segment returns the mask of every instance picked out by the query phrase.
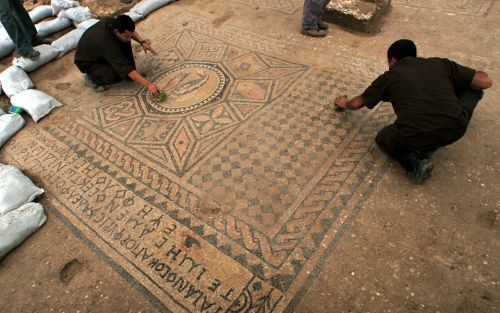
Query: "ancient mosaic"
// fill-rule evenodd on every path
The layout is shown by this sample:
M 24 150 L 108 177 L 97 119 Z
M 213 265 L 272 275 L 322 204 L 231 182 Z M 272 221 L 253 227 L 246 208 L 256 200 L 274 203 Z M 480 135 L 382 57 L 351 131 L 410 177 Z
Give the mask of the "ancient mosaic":
M 393 5 L 404 5 L 414 7 L 422 8 L 445 13 L 460 14 L 467 15 L 482 16 L 486 16 L 495 2 L 494 0 L 460 0 L 451 2 L 447 1 L 425 1 L 403 0 L 393 0 Z
M 148 76 L 170 95 L 165 102 L 155 102 L 142 87 L 130 82 L 121 83 L 103 94 L 96 95 L 86 88 L 60 96 L 62 101 L 83 106 L 94 103 L 86 115 L 64 123 L 51 123 L 50 119 L 29 130 L 29 134 L 10 142 L 7 148 L 15 158 L 12 162 L 34 172 L 47 192 L 50 210 L 60 218 L 97 253 L 163 312 L 289 312 L 298 302 L 359 211 L 383 173 L 387 158 L 372 144 L 376 131 L 392 120 L 392 109 L 386 105 L 356 112 L 335 112 L 330 105 L 336 94 L 353 94 L 362 90 L 378 72 L 371 61 L 359 60 L 352 56 L 333 59 L 326 67 L 311 66 L 298 60 L 285 60 L 281 55 L 284 50 L 303 48 L 235 28 L 225 27 L 214 29 L 202 18 L 184 12 L 166 19 L 165 34 L 151 39 L 161 56 L 144 59 L 140 64 L 149 71 Z

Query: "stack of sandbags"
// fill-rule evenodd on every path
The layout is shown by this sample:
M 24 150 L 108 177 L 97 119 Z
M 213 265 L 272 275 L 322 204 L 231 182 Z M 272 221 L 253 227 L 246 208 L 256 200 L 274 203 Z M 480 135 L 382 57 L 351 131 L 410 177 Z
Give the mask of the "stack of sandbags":
M 73 30 L 64 35 L 55 41 L 51 44 L 52 47 L 57 50 L 58 54 L 57 55 L 58 58 L 61 57 L 70 51 L 76 48 L 77 45 L 81 37 L 85 31 L 85 29 L 77 28 Z
M 7 32 L 3 26 L 1 27 L 0 28 L 0 58 L 2 58 L 8 55 L 14 50 L 15 46 L 13 42 L 10 38 Z
M 40 52 L 40 56 L 36 60 L 32 60 L 28 58 L 24 58 L 22 57 L 18 58 L 14 58 L 12 64 L 20 68 L 26 72 L 30 72 L 35 70 L 45 64 L 50 62 L 58 56 L 59 51 L 52 46 L 47 44 L 37 46 L 33 49 Z
M 40 5 L 35 8 L 29 12 L 29 15 L 33 23 L 36 23 L 40 21 L 53 15 L 53 10 L 51 6 L 49 5 Z
M 77 7 L 72 7 L 67 9 L 61 10 L 58 15 L 58 18 L 65 18 L 70 19 L 75 27 L 79 24 L 89 19 L 93 18 L 93 14 L 92 13 L 88 7 L 76 6 Z
M 55 108 L 61 106 L 62 104 L 54 98 L 41 91 L 33 89 L 34 88 L 34 84 L 24 70 L 14 65 L 0 73 L 0 84 L 5 94 L 11 98 L 10 100 L 12 105 L 21 108 L 27 112 L 33 119 L 36 122 L 49 113 Z M 17 119 L 19 118 L 11 117 L 11 119 Z
M 133 7 L 130 11 L 139 14 L 143 18 L 150 14 L 152 12 L 162 7 L 175 1 L 176 0 L 142 0 Z M 132 16 L 131 17 L 134 19 Z
M 15 134 L 24 126 L 25 122 L 23 118 L 18 114 L 12 113 L 14 114 L 5 114 L 0 109 L 0 148 Z
M 51 5 L 53 12 L 53 14 L 54 16 L 58 14 L 61 10 L 68 9 L 70 8 L 79 6 L 79 4 L 77 1 L 67 0 L 53 0 L 51 1 Z
M 17 246 L 45 223 L 46 217 L 41 204 L 35 203 L 31 203 L 35 198 L 42 194 L 44 190 L 38 187 L 16 167 L 0 163 L 0 260 L 11 250 Z

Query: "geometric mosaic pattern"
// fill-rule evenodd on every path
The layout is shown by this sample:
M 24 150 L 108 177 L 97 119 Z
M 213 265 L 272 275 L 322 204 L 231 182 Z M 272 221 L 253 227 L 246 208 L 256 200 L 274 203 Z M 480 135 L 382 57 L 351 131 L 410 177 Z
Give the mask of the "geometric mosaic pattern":
M 152 80 L 169 93 L 169 100 L 157 104 L 140 85 L 123 82 L 97 97 L 87 88 L 78 93 L 60 94 L 60 100 L 84 105 L 88 99 L 99 102 L 86 116 L 66 124 L 45 122 L 41 128 L 30 128 L 30 134 L 9 143 L 10 153 L 24 169 L 35 168 L 48 194 L 49 208 L 95 251 L 100 254 L 126 279 L 136 286 L 159 310 L 167 312 L 274 312 L 291 311 L 357 214 L 384 171 L 387 157 L 374 148 L 375 133 L 394 118 L 392 109 L 386 105 L 354 112 L 335 112 L 330 104 L 336 94 L 358 94 L 380 71 L 373 62 L 351 56 L 339 57 L 321 68 L 281 59 L 282 51 L 301 47 L 230 27 L 213 28 L 205 19 L 186 13 L 166 17 L 162 38 L 151 38 L 160 57 L 144 59 L 140 64 L 147 69 Z
M 446 13 L 450 13 L 464 15 L 483 16 L 487 16 L 492 7 L 496 1 L 494 0 L 459 0 L 450 2 L 441 0 L 425 1 L 403 0 L 393 0 L 394 5 L 401 5 L 426 9 Z
M 112 88 L 108 94 L 111 98 L 109 102 L 95 109 L 92 116 L 86 120 L 99 129 L 161 166 L 165 166 L 178 177 L 182 177 L 206 154 L 261 109 L 275 102 L 294 81 L 305 71 L 307 67 L 288 62 L 259 53 L 236 47 L 227 42 L 190 30 L 178 30 L 169 36 L 154 40 L 160 56 L 146 60 L 146 67 L 152 69 L 152 80 L 169 94 L 168 100 L 158 104 L 150 97 L 145 89 L 129 84 L 122 84 L 120 88 Z
M 303 0 L 235 0 L 237 2 L 257 8 L 271 9 L 282 13 L 291 14 L 295 13 L 299 8 L 301 8 L 304 2 Z

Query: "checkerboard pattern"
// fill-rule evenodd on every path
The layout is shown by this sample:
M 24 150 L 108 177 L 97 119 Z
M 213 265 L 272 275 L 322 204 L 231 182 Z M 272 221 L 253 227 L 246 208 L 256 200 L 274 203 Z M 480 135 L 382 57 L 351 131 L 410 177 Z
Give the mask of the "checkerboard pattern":
M 275 228 L 275 224 L 294 201 L 299 193 L 314 175 L 316 171 L 338 146 L 352 127 L 351 115 L 334 112 L 331 107 L 331 103 L 336 94 L 343 94 L 359 90 L 366 82 L 352 80 L 352 74 L 342 73 L 325 70 L 313 70 L 298 87 L 274 106 L 268 108 L 223 147 L 207 159 L 189 179 L 190 183 L 210 194 L 224 195 L 223 199 L 231 199 L 232 213 L 243 218 L 250 218 L 249 224 L 258 224 L 266 229 Z

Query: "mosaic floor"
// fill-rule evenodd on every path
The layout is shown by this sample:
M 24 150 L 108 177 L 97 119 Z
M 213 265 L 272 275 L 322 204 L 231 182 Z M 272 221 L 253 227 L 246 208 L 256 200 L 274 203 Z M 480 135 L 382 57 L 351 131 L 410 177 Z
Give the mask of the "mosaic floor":
M 436 0 L 415 1 L 405 0 L 393 0 L 393 6 L 402 5 L 426 9 L 439 12 L 456 14 L 467 15 L 479 16 L 483 17 L 487 15 L 494 4 L 496 0 L 460 0 L 456 1 Z
M 446 0 L 422 0 L 418 1 L 408 0 L 392 0 L 392 6 L 408 6 L 446 13 L 465 15 L 469 15 L 483 17 L 487 15 L 494 4 L 496 0 L 460 0 L 451 2 Z M 293 14 L 301 10 L 304 2 L 304 0 L 251 0 L 247 1 L 243 0 L 237 0 L 235 1 L 246 5 L 263 9 L 269 9 L 288 14 Z
M 348 114 L 334 111 L 329 104 L 336 94 L 352 94 L 361 90 L 378 72 L 369 61 L 347 56 L 328 67 L 319 68 L 281 59 L 283 48 L 302 49 L 236 28 L 213 28 L 200 17 L 184 13 L 167 17 L 166 34 L 152 39 L 160 56 L 148 58 L 141 64 L 156 83 L 170 94 L 167 101 L 157 104 L 143 88 L 131 83 L 123 83 L 98 96 L 102 103 L 72 123 L 58 123 L 30 129 L 31 135 L 12 142 L 10 148 L 17 161 L 28 169 L 36 169 L 49 194 L 50 210 L 60 218 L 97 253 L 128 281 L 139 289 L 163 312 L 281 312 L 296 305 L 352 221 L 384 171 L 387 158 L 372 146 L 377 129 L 390 122 L 393 113 L 390 106 Z M 86 88 L 80 94 L 68 93 L 59 97 L 67 103 L 86 105 L 98 97 Z
M 301 9 L 304 2 L 304 0 L 237 0 L 234 2 L 239 2 L 239 3 L 261 9 L 269 9 L 277 11 L 283 13 L 288 14 L 292 14 L 296 12 Z

